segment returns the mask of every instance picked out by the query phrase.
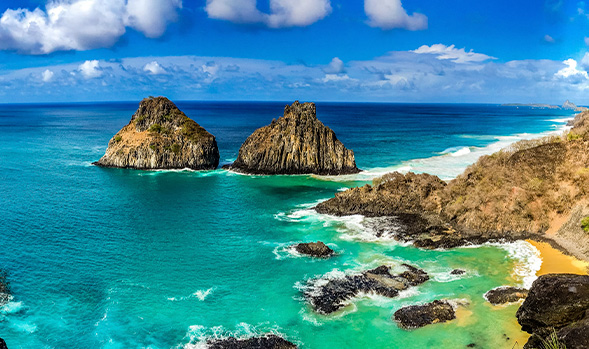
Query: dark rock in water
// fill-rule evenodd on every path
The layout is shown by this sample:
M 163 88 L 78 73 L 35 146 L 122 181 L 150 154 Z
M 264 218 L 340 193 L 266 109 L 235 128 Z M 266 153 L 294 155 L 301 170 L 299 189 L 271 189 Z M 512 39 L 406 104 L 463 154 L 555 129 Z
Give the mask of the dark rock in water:
M 334 132 L 318 120 L 314 103 L 302 103 L 297 102 L 285 107 L 284 115 L 270 124 L 257 130 L 245 140 L 239 151 L 238 157 L 234 163 L 226 168 L 240 172 L 251 174 L 267 175 L 278 174 L 306 174 L 335 175 L 352 174 L 360 172 L 355 163 L 353 151 L 346 148 L 337 138 Z
M 238 339 L 231 337 L 225 339 L 215 340 L 211 340 L 207 342 L 207 347 L 211 349 L 297 349 L 296 345 L 276 335 L 265 335 L 267 336 L 244 339 Z
M 0 307 L 4 305 L 10 301 L 11 295 L 9 284 L 6 278 L 6 274 L 4 271 L 0 271 Z
M 424 271 L 409 265 L 403 264 L 408 270 L 398 275 L 392 275 L 390 272 L 390 267 L 384 265 L 374 269 L 366 271 L 358 275 L 348 275 L 341 278 L 331 279 L 326 283 L 315 284 L 322 279 L 309 281 L 309 287 L 304 293 L 305 297 L 316 311 L 323 314 L 329 314 L 334 312 L 347 305 L 347 301 L 357 296 L 361 293 L 372 293 L 392 298 L 397 296 L 400 291 L 412 286 L 416 286 L 428 280 L 429 276 Z
M 451 275 L 462 275 L 466 273 L 466 271 L 461 269 L 455 269 L 450 272 Z
M 471 343 L 467 345 L 467 347 L 472 348 L 476 347 L 476 344 L 475 343 Z
M 398 310 L 394 313 L 394 319 L 402 328 L 409 329 L 419 328 L 427 325 L 449 321 L 455 319 L 456 317 L 454 308 L 446 301 L 436 300 L 430 303 L 422 305 L 415 305 L 402 308 Z
M 1 337 L 0 339 L 0 349 L 8 349 L 6 344 L 4 340 Z
M 307 255 L 314 257 L 325 258 L 329 257 L 335 254 L 335 251 L 334 251 L 322 242 L 318 241 L 319 242 L 302 243 L 295 245 L 295 250 L 299 253 Z
M 517 318 L 523 330 L 532 334 L 524 348 L 534 348 L 549 338 L 554 331 L 559 341 L 568 348 L 589 348 L 589 275 L 561 274 L 547 274 L 539 277 L 533 284 L 527 297 L 517 313 Z
M 139 169 L 180 169 L 187 168 L 197 170 L 208 170 L 215 169 L 219 163 L 219 153 L 215 137 L 178 109 L 174 103 L 163 97 L 144 99 L 131 119 L 130 123 L 121 129 L 109 142 L 105 155 L 94 164 L 98 166 Z
M 527 289 L 512 287 L 508 287 L 506 286 L 493 289 L 489 291 L 485 294 L 485 298 L 492 304 L 495 305 L 516 302 L 527 297 L 528 293 Z

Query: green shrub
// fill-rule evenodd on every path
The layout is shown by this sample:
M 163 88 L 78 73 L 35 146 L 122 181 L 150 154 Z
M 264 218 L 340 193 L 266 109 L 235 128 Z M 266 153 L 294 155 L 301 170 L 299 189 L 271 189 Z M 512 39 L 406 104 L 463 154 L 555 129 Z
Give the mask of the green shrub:
M 181 148 L 179 144 L 174 143 L 171 147 L 171 151 L 176 154 L 179 153 Z
M 158 147 L 154 144 L 150 144 L 149 149 L 150 147 L 150 149 L 155 151 L 157 148 Z
M 158 124 L 154 124 L 150 126 L 148 130 L 150 132 L 161 133 L 162 131 L 162 126 Z
M 574 141 L 578 140 L 582 138 L 582 135 L 570 132 L 567 135 L 567 140 L 570 141 Z
M 581 227 L 582 227 L 584 231 L 589 233 L 589 216 L 584 218 L 581 221 Z
M 122 140 L 122 136 L 118 135 L 117 134 L 114 138 L 115 143 L 116 142 L 120 142 Z
M 552 334 L 547 339 L 542 341 L 542 345 L 540 349 L 566 349 L 566 345 L 560 343 L 557 334 L 555 330 L 553 330 Z

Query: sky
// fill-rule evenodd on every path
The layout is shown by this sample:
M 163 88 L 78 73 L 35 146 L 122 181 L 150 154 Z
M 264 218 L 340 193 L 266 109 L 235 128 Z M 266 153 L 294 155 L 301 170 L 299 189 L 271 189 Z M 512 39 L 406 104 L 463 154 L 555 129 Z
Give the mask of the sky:
M 95 101 L 136 101 L 148 96 L 164 95 L 174 100 L 338 101 L 363 102 L 504 103 L 545 103 L 562 104 L 567 98 L 580 105 L 589 105 L 589 2 L 561 0 L 476 1 L 468 0 L 145 0 L 2 0 L 0 9 L 0 103 L 90 102 Z

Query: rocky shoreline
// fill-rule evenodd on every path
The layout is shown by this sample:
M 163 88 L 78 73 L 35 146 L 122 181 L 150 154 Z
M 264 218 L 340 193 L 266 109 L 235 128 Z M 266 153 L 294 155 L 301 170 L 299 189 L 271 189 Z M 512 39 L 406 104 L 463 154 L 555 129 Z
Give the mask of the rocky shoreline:
M 264 336 L 240 339 L 232 337 L 230 337 L 223 339 L 208 340 L 206 344 L 208 349 L 297 349 L 296 345 L 279 336 L 273 334 L 269 334 Z

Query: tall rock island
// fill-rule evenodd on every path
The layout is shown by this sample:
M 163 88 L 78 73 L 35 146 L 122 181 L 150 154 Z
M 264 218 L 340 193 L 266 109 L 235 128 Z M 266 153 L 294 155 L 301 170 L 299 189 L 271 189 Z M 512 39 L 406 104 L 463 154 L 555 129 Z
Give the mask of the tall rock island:
M 219 163 L 219 153 L 215 137 L 193 120 L 187 117 L 175 104 L 165 97 L 149 98 L 141 101 L 138 109 L 132 117 L 128 125 L 124 127 L 110 140 L 105 154 L 95 165 L 106 167 L 141 169 L 180 169 L 187 168 L 195 170 L 208 170 L 215 169 Z
M 360 171 L 356 166 L 353 151 L 346 148 L 331 129 L 318 120 L 316 114 L 316 108 L 314 103 L 301 103 L 297 101 L 291 105 L 285 107 L 284 115 L 270 124 L 257 130 L 249 136 L 240 148 L 238 157 L 234 163 L 226 168 L 244 173 L 264 175 L 279 174 L 308 174 L 333 175 L 354 174 Z

